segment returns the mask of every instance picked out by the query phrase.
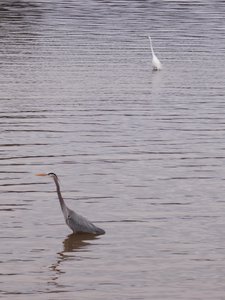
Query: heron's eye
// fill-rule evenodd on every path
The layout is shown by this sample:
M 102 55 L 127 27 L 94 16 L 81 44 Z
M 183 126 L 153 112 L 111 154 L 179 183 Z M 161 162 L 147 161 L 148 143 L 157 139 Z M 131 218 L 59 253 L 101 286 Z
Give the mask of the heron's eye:
M 59 181 L 59 180 L 56 174 L 52 172 L 51 172 L 47 174 L 49 175 L 49 176 Z

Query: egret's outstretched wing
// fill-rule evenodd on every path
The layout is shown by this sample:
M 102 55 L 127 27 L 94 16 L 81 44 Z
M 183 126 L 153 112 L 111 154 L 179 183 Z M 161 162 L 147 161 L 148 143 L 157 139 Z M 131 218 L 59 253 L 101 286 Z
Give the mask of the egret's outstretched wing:
M 68 212 L 66 220 L 67 225 L 72 229 L 74 233 L 80 233 L 78 232 L 97 234 L 104 234 L 105 232 L 103 229 L 99 228 L 82 216 L 69 209 L 68 208 Z

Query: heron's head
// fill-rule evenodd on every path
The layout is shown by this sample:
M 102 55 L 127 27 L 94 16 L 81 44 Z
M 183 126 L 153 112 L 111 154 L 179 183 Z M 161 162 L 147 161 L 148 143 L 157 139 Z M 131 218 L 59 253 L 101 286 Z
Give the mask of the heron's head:
M 35 175 L 38 176 L 48 176 L 52 178 L 57 180 L 58 182 L 58 178 L 56 174 L 51 172 L 49 173 L 40 173 Z

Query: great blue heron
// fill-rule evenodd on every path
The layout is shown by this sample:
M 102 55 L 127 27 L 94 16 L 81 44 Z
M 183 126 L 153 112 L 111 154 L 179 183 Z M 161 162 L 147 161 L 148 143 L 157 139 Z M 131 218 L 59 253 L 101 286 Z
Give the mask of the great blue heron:
M 162 69 L 162 65 L 160 61 L 155 54 L 153 49 L 151 37 L 149 35 L 150 44 L 152 55 L 152 60 L 153 70 L 160 70 Z
M 82 216 L 76 213 L 67 207 L 62 196 L 60 189 L 59 181 L 57 175 L 53 173 L 47 173 L 49 174 L 42 173 L 40 174 L 35 174 L 38 176 L 48 176 L 52 178 L 53 178 L 54 182 L 55 182 L 57 194 L 65 220 L 66 224 L 71 228 L 74 233 L 86 233 L 98 235 L 104 234 L 105 232 L 104 230 L 96 226 Z

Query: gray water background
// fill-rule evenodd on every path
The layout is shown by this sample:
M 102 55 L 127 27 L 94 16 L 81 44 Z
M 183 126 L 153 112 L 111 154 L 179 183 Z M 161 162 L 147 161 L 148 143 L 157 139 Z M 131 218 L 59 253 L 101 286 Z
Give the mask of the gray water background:
M 41 299 L 124 300 L 225 299 L 225 139 L 225 17 L 225 1 L 99 1 L 95 0 L 77 1 L 25 1 L 1 1 L 0 8 L 0 187 L 1 192 L 0 209 L 0 299 Z M 106 230 L 106 235 L 95 238 L 73 236 L 65 225 L 55 191 L 54 183 L 50 179 L 33 176 L 39 172 L 56 172 L 59 176 L 63 194 L 67 205 Z M 148 34 L 152 35 L 154 50 L 165 68 L 159 72 L 152 72 Z

